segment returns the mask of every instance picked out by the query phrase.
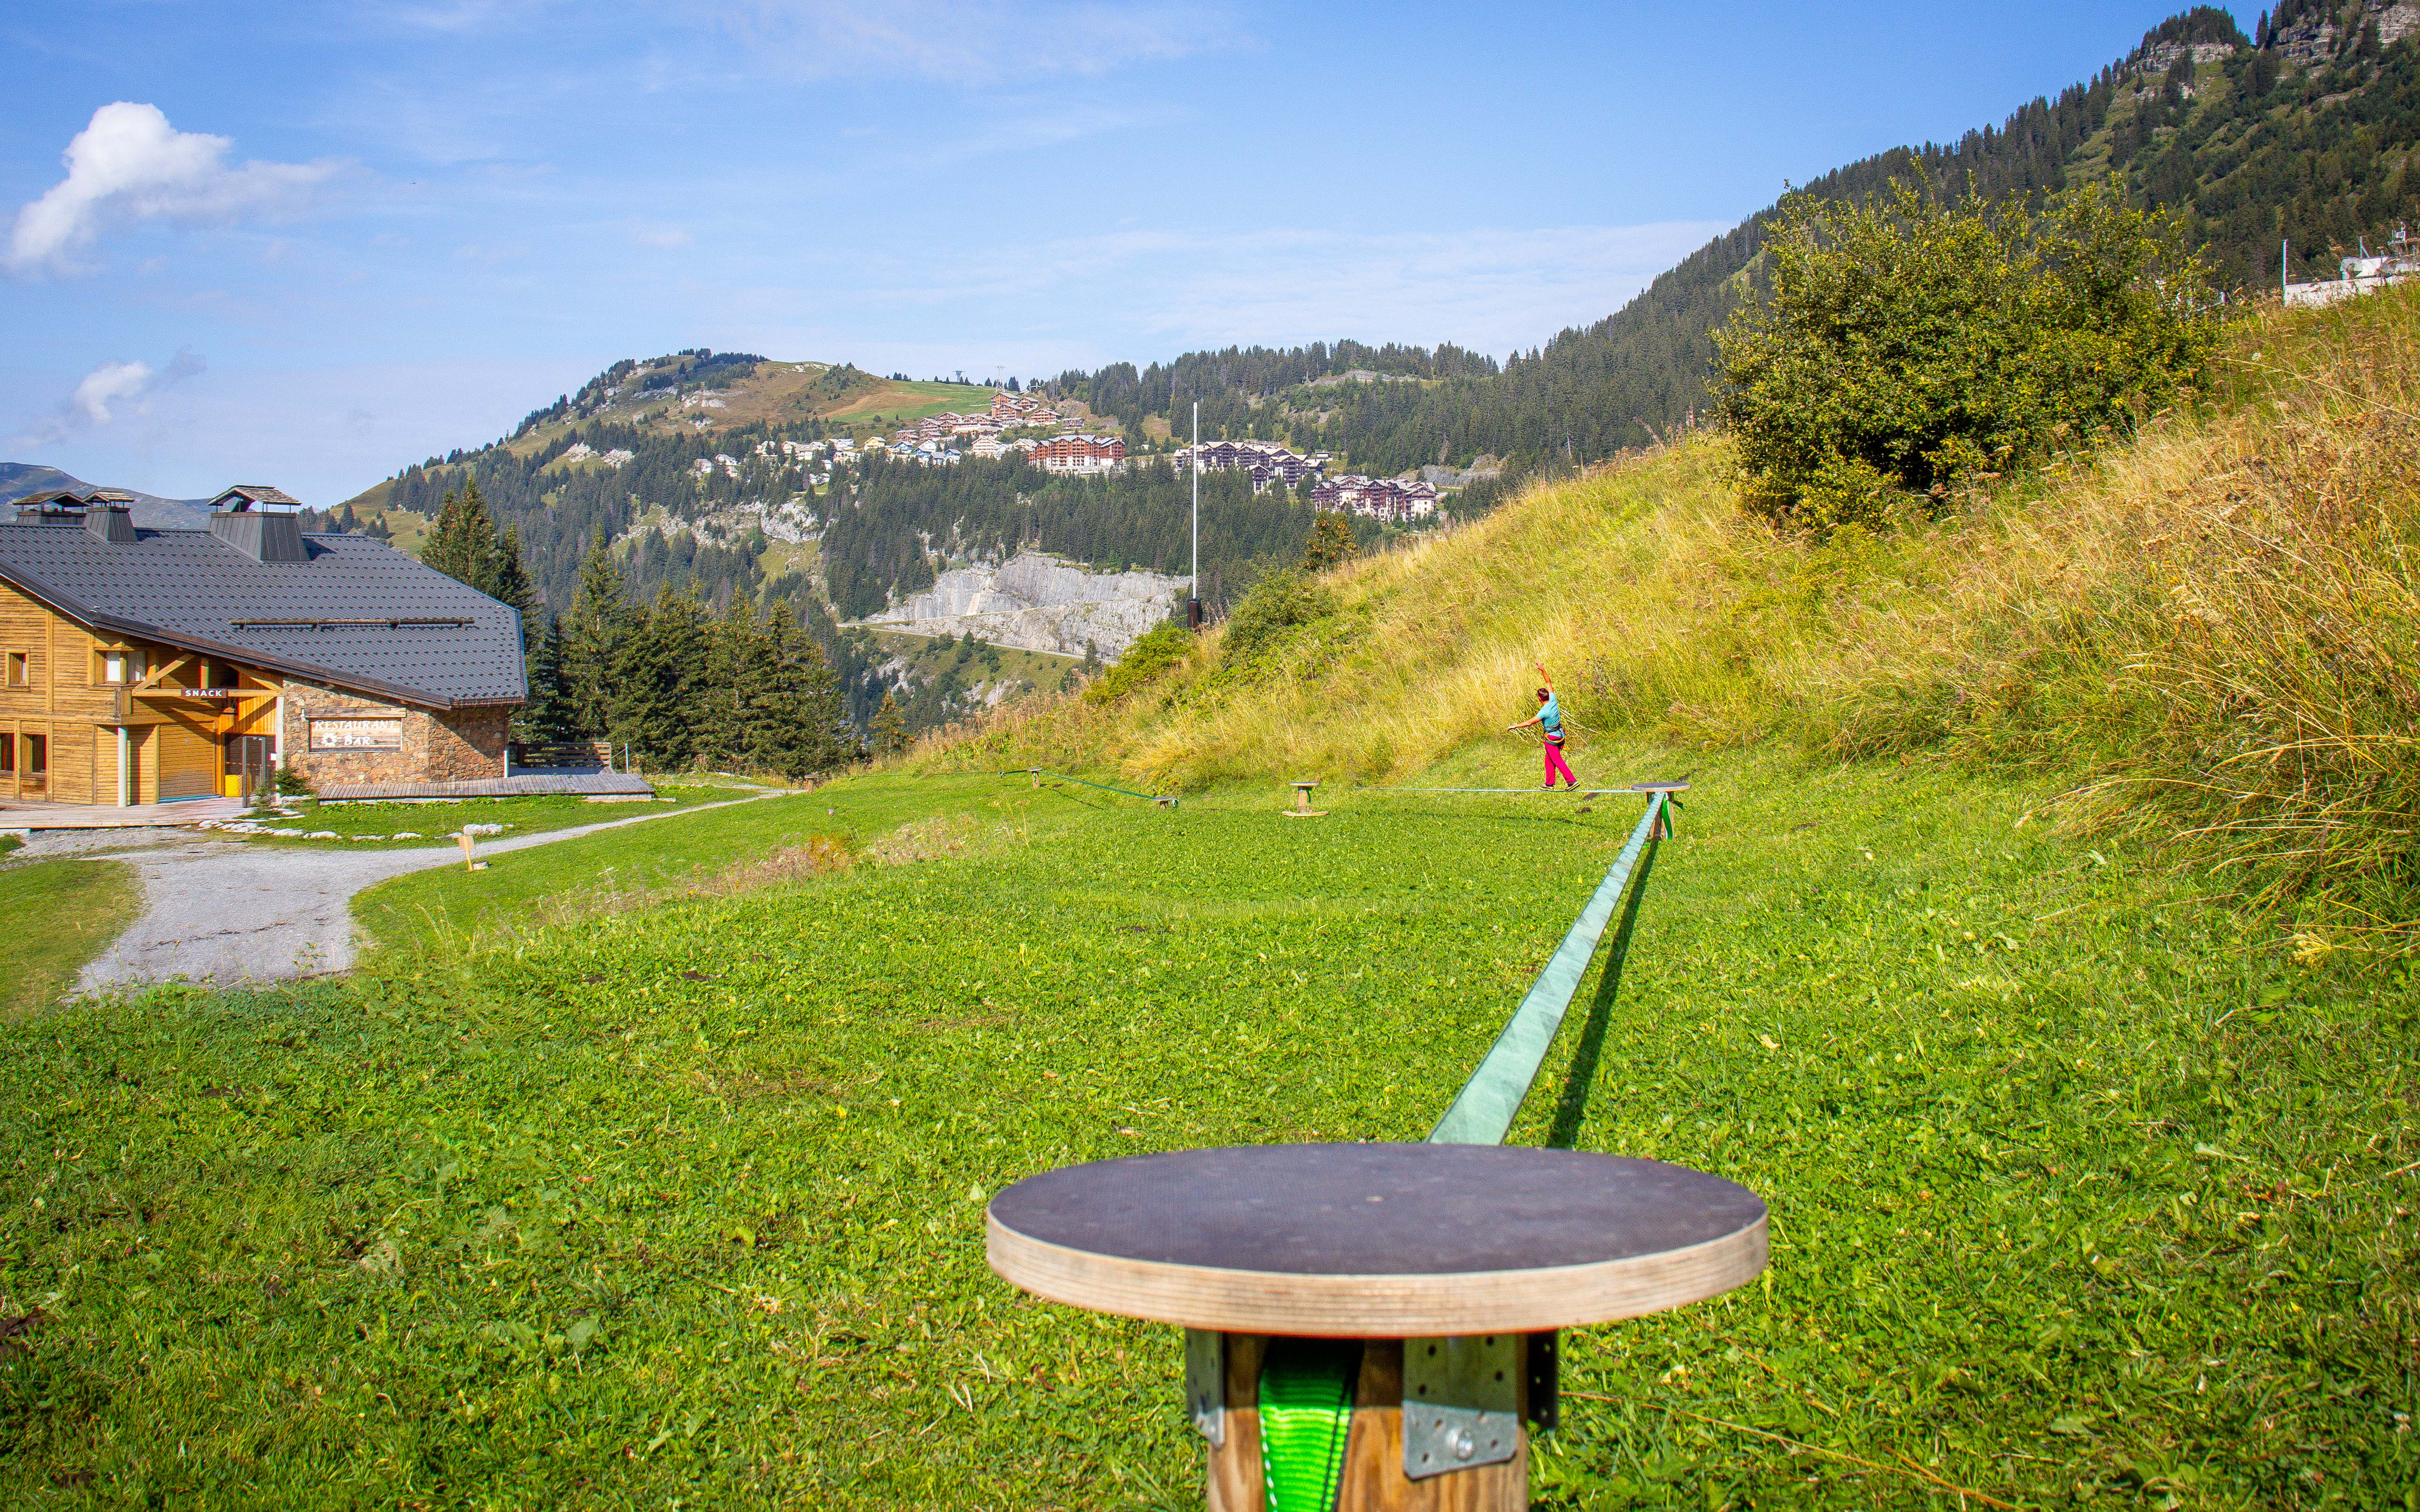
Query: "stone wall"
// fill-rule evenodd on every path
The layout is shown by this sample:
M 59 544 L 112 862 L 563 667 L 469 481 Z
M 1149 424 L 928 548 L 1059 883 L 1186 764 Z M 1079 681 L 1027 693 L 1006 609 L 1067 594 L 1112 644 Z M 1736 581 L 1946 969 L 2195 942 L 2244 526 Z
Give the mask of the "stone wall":
M 467 780 L 503 777 L 510 711 L 503 707 L 436 711 L 363 698 L 323 687 L 289 680 L 284 684 L 284 721 L 280 737 L 284 764 L 315 787 L 368 783 Z M 395 722 L 395 743 L 383 748 L 311 749 L 310 722 L 335 716 Z

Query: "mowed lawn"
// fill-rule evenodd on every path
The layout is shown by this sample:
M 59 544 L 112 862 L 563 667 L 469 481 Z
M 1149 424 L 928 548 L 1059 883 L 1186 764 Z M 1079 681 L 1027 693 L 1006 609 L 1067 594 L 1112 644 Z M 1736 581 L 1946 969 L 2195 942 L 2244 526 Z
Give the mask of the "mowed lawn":
M 1637 802 L 1323 795 L 1326 820 L 1282 821 L 1280 791 L 1215 795 L 1173 810 L 998 781 L 875 779 L 539 849 L 585 909 L 474 890 L 510 870 L 403 879 L 423 918 L 479 916 L 478 929 L 414 930 L 349 982 L 254 995 L 168 992 L 0 1030 L 0 1504 L 18 1505 L 1198 1507 L 1202 1454 L 1180 1408 L 1178 1331 L 1029 1302 L 982 1263 L 982 1203 L 1010 1180 L 1066 1162 L 1221 1142 L 1421 1137 L 1491 1040 L 1636 820 Z M 2413 1483 L 2412 983 L 2286 958 L 2130 855 L 2061 841 L 2024 797 L 1907 767 L 1820 769 L 1728 758 L 1700 770 L 1677 838 L 1658 848 L 1615 990 L 1587 986 L 1512 1137 L 1672 1159 L 1750 1184 L 1773 1207 L 1774 1264 L 1761 1283 L 1671 1315 L 1566 1335 L 1564 1427 L 1540 1448 L 1533 1484 L 1544 1507 L 1905 1506 L 2059 1505 L 2402 1506 Z M 634 906 L 596 883 L 605 866 L 699 877 L 822 831 L 861 857 L 830 875 Z

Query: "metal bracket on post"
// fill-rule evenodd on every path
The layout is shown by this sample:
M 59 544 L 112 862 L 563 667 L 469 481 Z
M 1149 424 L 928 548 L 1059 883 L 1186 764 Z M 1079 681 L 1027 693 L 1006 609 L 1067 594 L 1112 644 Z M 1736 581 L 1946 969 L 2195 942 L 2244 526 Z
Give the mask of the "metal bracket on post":
M 1523 1334 L 1501 1334 L 1404 1340 L 1403 1471 L 1411 1481 L 1512 1459 L 1518 1449 Z
M 1185 1385 L 1188 1412 L 1193 1426 L 1214 1448 L 1222 1447 L 1226 1440 L 1224 1405 L 1226 1363 L 1226 1337 L 1221 1332 L 1187 1329 L 1185 1361 Z

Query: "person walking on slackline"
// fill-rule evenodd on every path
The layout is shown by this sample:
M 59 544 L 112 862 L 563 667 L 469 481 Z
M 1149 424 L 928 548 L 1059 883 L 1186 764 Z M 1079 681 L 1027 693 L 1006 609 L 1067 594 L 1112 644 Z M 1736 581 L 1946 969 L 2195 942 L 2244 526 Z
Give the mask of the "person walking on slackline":
M 1564 779 L 1568 789 L 1576 789 L 1576 779 L 1561 754 L 1564 734 L 1559 708 L 1551 687 L 1551 677 L 1541 662 L 1535 666 L 1545 685 L 1535 690 L 1541 705 L 1538 715 L 1507 728 L 1512 733 L 1535 725 L 1541 728 L 1544 738 L 1545 790 L 1554 790 L 1558 772 Z

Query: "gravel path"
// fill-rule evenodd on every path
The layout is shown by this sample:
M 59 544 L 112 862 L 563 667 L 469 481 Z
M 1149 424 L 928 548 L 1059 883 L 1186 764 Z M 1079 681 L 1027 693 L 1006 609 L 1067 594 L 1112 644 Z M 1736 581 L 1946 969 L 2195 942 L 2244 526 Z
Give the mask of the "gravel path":
M 256 842 L 202 841 L 146 848 L 117 856 L 136 871 L 143 889 L 145 911 L 114 944 L 83 969 L 79 991 L 130 989 L 181 978 L 224 986 L 314 976 L 349 969 L 355 959 L 356 932 L 349 903 L 358 891 L 394 876 L 461 861 L 457 845 L 402 850 L 318 850 Z M 506 839 L 481 841 L 480 855 L 514 851 L 634 824 L 657 821 L 783 795 L 773 794 Z

